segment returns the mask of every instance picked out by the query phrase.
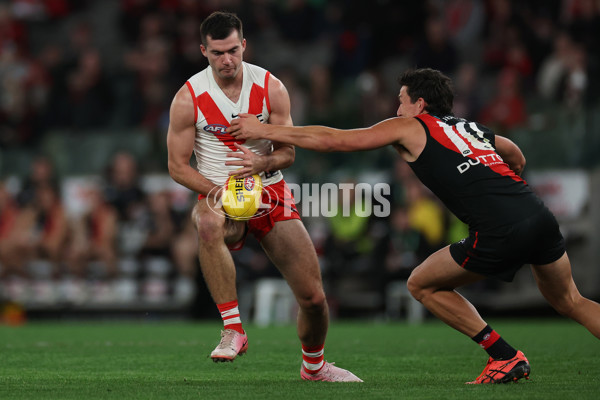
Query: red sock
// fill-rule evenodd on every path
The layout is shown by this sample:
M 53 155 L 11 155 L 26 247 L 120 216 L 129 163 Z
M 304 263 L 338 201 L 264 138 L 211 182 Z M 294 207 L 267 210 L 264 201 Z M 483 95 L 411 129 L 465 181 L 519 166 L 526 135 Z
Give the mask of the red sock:
M 302 345 L 303 361 L 303 368 L 306 373 L 311 374 L 315 374 L 319 372 L 322 368 L 324 364 L 324 344 L 319 346 L 312 346 L 310 347 Z
M 224 323 L 224 329 L 231 329 L 236 331 L 244 335 L 244 330 L 243 330 L 238 307 L 238 300 L 234 300 L 226 303 L 218 304 L 217 305 Z

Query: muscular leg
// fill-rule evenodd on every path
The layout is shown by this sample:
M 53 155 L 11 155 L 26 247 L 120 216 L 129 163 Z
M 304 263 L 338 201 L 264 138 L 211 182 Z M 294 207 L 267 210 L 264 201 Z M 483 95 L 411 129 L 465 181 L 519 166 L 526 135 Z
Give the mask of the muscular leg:
M 261 241 L 262 246 L 269 257 L 285 278 L 299 303 L 300 310 L 298 316 L 297 330 L 301 343 L 306 346 L 315 346 L 322 345 L 325 341 L 329 322 L 328 309 L 322 283 L 317 256 L 309 236 L 300 220 L 289 220 L 275 223 L 274 227 Z
M 427 309 L 444 322 L 465 335 L 472 337 L 480 332 L 487 325 L 472 304 L 453 289 L 461 286 L 481 280 L 483 276 L 466 270 L 458 265 L 450 255 L 448 246 L 433 254 L 414 270 L 408 280 L 407 285 L 413 297 L 422 303 Z
M 600 304 L 581 296 L 572 278 L 570 262 L 566 253 L 560 259 L 552 263 L 544 265 L 532 265 L 532 271 L 540 291 L 549 303 L 560 313 L 570 318 L 586 327 L 595 337 L 600 338 Z
M 243 222 L 238 222 L 226 219 L 220 208 L 215 209 L 214 203 L 206 198 L 198 201 L 192 213 L 192 218 L 197 230 L 199 247 L 198 254 L 202 273 L 212 297 L 216 304 L 226 303 L 237 299 L 235 266 L 231 255 L 226 243 L 237 241 L 241 239 L 245 228 Z

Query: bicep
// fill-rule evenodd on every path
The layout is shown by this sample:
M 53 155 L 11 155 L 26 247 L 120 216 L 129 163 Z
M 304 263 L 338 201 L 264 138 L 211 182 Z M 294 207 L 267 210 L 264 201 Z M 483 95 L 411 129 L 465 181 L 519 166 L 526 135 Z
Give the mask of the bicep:
M 190 94 L 186 87 L 182 87 L 173 100 L 170 111 L 170 121 L 167 134 L 167 145 L 169 162 L 188 164 L 194 148 L 195 135 L 194 104 Z
M 275 125 L 293 126 L 293 122 L 291 116 L 291 104 L 288 91 L 283 83 L 272 75 L 269 76 L 269 99 L 271 107 L 271 112 L 269 116 L 269 123 Z M 292 155 L 295 153 L 293 145 L 288 144 L 275 141 L 272 141 L 274 150 L 285 148 L 289 149 Z
M 509 139 L 501 136 L 495 135 L 495 144 L 496 152 L 504 159 L 511 159 L 524 158 L 523 154 L 517 145 Z
M 514 143 L 510 140 L 504 137 L 500 136 L 496 136 L 495 139 L 496 152 L 509 166 L 510 168 L 518 174 L 520 174 L 525 166 L 526 161 L 524 156 L 519 147 Z
M 293 122 L 291 116 L 291 104 L 288 92 L 283 83 L 272 75 L 269 77 L 269 86 L 268 90 L 269 100 L 271 107 L 271 112 L 269 116 L 269 123 L 275 125 L 281 125 L 292 126 Z

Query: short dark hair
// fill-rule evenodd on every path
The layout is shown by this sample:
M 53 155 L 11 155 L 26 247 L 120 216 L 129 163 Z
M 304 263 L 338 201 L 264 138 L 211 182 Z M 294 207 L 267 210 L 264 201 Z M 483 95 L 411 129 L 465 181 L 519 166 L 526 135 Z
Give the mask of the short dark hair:
M 452 115 L 453 100 L 454 98 L 453 87 L 451 79 L 438 70 L 428 68 L 409 70 L 403 73 L 399 79 L 400 86 L 406 86 L 406 92 L 413 102 L 422 97 L 426 103 L 425 110 L 431 114 L 439 116 Z
M 200 27 L 201 40 L 203 45 L 207 46 L 207 36 L 209 36 L 213 39 L 220 40 L 227 38 L 233 30 L 237 30 L 240 40 L 243 38 L 243 31 L 242 22 L 236 14 L 227 12 L 217 11 L 207 17 L 202 23 Z

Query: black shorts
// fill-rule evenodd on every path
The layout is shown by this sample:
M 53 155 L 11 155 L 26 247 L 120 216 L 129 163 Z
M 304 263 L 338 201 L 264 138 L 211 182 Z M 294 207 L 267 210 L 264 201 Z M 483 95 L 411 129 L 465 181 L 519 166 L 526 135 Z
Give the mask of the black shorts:
M 512 281 L 517 271 L 525 264 L 544 265 L 558 260 L 566 251 L 564 238 L 560 232 L 555 216 L 544 206 L 539 212 L 514 224 L 483 232 L 471 231 L 469 237 L 451 245 L 449 250 L 456 263 L 467 270 L 508 282 Z

